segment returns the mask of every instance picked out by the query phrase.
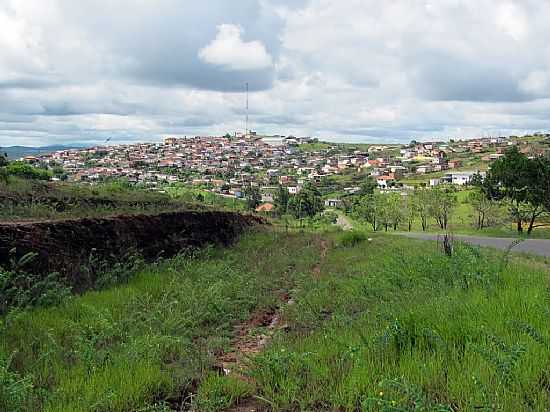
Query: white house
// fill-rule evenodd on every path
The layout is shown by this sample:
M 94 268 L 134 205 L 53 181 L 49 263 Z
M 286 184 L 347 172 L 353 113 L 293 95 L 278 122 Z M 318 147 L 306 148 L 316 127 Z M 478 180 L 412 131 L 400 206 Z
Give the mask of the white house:
M 384 189 L 390 186 L 395 182 L 395 178 L 392 176 L 378 176 L 376 180 L 379 188 Z
M 450 177 L 450 181 L 452 184 L 459 185 L 465 185 L 470 183 L 474 175 L 480 173 L 476 171 L 464 171 L 466 172 L 453 173 L 446 176 Z M 484 173 L 483 172 L 479 174 L 483 177 L 486 174 Z
M 330 208 L 338 207 L 342 204 L 342 200 L 338 199 L 326 199 L 324 203 L 325 205 L 325 207 L 332 207 Z

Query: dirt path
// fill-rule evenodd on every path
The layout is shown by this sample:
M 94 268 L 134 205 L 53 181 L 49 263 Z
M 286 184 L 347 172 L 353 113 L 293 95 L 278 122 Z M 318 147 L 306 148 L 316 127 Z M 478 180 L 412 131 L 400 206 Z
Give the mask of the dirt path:
M 353 226 L 349 219 L 343 215 L 339 214 L 337 220 L 336 225 L 340 226 L 343 230 L 352 230 L 353 228 Z
M 250 383 L 250 379 L 245 373 L 248 366 L 247 361 L 252 357 L 260 353 L 267 345 L 276 331 L 285 326 L 281 324 L 281 310 L 284 305 L 291 305 L 295 302 L 287 292 L 282 292 L 279 294 L 280 304 L 276 310 L 266 311 L 261 311 L 254 313 L 248 321 L 236 327 L 236 333 L 231 345 L 231 350 L 223 355 L 219 358 L 220 366 L 224 374 L 234 376 Z M 249 398 L 236 405 L 224 410 L 224 412 L 260 412 L 268 410 L 266 404 L 255 398 Z M 312 274 L 316 279 L 320 276 L 322 264 L 324 263 L 329 249 L 329 242 L 324 239 L 320 239 L 319 245 L 320 249 L 319 261 L 312 267 Z M 266 328 L 259 334 L 255 334 L 261 327 Z
M 325 239 L 321 239 L 320 244 L 320 258 L 319 262 L 314 265 L 312 272 L 312 274 L 316 279 L 319 278 L 321 271 L 322 264 L 323 264 L 327 254 L 328 248 L 328 243 Z

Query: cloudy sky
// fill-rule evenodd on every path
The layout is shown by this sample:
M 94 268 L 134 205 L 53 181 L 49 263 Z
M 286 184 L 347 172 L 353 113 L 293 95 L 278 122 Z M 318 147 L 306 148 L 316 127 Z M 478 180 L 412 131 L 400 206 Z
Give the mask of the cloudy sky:
M 343 141 L 405 141 L 420 139 L 518 133 L 550 129 L 550 2 L 541 0 L 390 0 L 0 0 L 0 146 L 99 142 L 155 141 L 167 135 L 221 134 L 244 130 L 245 82 L 250 84 L 250 127 L 260 133 L 298 134 Z

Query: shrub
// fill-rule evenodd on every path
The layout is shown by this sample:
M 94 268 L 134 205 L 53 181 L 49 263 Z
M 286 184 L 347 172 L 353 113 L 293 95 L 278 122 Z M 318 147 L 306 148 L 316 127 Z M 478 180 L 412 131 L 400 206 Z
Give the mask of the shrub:
M 366 235 L 362 232 L 361 232 L 354 230 L 353 231 L 349 231 L 344 233 L 340 238 L 340 241 L 343 246 L 348 247 L 352 247 L 366 240 L 367 239 Z
M 6 168 L 7 174 L 20 177 L 27 179 L 40 180 L 50 180 L 51 174 L 48 170 L 44 169 L 37 168 L 23 162 L 19 161 L 15 161 L 10 163 Z
M 70 290 L 61 279 L 60 275 L 54 272 L 44 276 L 32 273 L 28 273 L 23 270 L 24 266 L 33 260 L 35 254 L 29 253 L 17 261 L 12 256 L 11 263 L 11 268 L 7 269 L 0 267 L 0 296 L 2 296 L 0 303 L 0 314 L 5 314 L 14 308 L 25 308 L 33 306 L 46 306 L 59 303 L 61 300 L 70 295 Z

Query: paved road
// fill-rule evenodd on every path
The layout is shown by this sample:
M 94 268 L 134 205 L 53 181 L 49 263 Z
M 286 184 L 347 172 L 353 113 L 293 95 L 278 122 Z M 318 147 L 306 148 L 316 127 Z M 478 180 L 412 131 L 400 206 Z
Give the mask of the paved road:
M 455 239 L 475 245 L 493 247 L 499 249 L 505 249 L 517 239 L 511 238 L 484 237 L 461 235 L 454 235 Z M 511 251 L 518 252 L 522 252 L 534 254 L 542 256 L 550 257 L 550 239 L 527 239 L 514 247 Z M 437 240 L 440 235 L 436 234 L 418 233 L 400 233 L 403 235 L 410 237 L 427 240 Z

